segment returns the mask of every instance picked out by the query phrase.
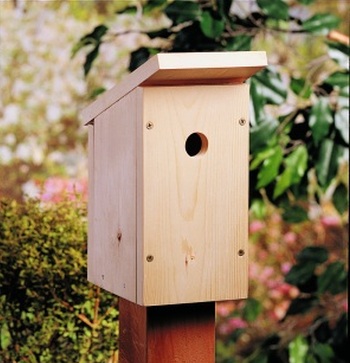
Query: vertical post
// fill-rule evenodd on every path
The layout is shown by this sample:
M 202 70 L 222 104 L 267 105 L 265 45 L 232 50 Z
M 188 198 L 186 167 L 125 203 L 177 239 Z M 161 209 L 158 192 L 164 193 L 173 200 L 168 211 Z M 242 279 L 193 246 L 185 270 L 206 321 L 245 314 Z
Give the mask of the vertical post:
M 126 363 L 215 363 L 215 302 L 210 302 L 191 304 L 145 307 L 137 305 L 124 299 L 119 298 L 119 363 Z

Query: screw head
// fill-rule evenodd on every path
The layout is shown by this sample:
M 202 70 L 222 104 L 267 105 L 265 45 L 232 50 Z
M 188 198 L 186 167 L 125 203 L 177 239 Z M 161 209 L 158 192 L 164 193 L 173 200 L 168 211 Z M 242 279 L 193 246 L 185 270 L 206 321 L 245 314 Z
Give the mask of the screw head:
M 240 257 L 245 255 L 245 251 L 242 249 L 241 248 L 238 252 L 238 256 L 240 256 Z
M 146 261 L 148 262 L 152 262 L 154 260 L 154 256 L 153 255 L 149 255 L 146 257 Z
M 153 128 L 154 126 L 155 125 L 151 122 L 147 122 L 146 124 L 146 128 L 149 130 Z
M 239 125 L 243 126 L 244 125 L 246 124 L 246 120 L 244 118 L 240 118 L 239 121 Z

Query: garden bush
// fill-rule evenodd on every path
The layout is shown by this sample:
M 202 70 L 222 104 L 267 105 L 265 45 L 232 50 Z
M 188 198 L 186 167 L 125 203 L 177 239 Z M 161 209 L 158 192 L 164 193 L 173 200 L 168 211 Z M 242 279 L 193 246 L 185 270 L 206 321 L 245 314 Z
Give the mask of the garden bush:
M 1 200 L 0 208 L 0 361 L 5 363 L 25 362 L 117 362 L 118 313 L 117 298 L 86 281 L 86 207 L 78 200 L 57 202 L 55 194 L 54 203 L 31 200 L 21 204 L 15 201 Z M 252 362 L 284 362 L 331 363 L 348 361 L 347 338 L 347 256 L 344 252 L 347 248 L 347 225 L 338 217 L 330 216 L 314 221 L 291 225 L 283 222 L 276 210 L 263 220 L 252 219 L 250 226 L 250 299 L 236 302 L 222 302 L 217 305 L 217 363 Z
M 348 238 L 348 226 L 334 213 L 316 220 L 295 224 L 284 223 L 276 209 L 269 217 L 262 220 L 252 220 L 250 226 L 250 288 L 249 297 L 246 301 L 218 303 L 218 319 L 217 363 L 249 362 L 278 363 L 290 362 L 325 363 L 347 362 L 349 358 L 347 343 L 348 308 L 347 304 Z
M 29 200 L 21 205 L 15 201 L 1 200 L 0 208 L 0 362 L 41 362 L 99 362 L 116 361 L 118 321 L 117 298 L 88 283 L 86 277 L 86 211 L 85 204 L 69 201 L 43 205 L 39 200 Z

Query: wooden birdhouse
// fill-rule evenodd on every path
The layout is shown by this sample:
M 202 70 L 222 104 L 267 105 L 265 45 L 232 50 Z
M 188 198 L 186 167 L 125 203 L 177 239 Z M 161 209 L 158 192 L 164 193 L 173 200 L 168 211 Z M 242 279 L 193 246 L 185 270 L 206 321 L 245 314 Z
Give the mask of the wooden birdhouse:
M 173 53 L 156 55 L 124 79 L 122 83 L 108 91 L 83 111 L 83 118 L 89 133 L 88 280 L 101 287 L 129 301 L 145 306 L 228 300 L 246 298 L 248 288 L 248 189 L 249 147 L 249 85 L 244 81 L 267 65 L 265 52 L 224 52 L 220 53 Z

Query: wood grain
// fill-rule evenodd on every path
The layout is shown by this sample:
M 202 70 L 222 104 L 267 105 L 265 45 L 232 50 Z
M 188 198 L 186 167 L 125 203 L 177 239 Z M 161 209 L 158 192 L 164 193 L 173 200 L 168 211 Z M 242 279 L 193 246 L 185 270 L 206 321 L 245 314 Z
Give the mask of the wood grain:
M 136 112 L 129 112 L 138 108 L 135 94 L 130 94 L 100 115 L 94 125 L 92 152 L 94 161 L 91 167 L 90 176 L 93 180 L 88 201 L 93 205 L 93 210 L 89 209 L 89 217 L 88 268 L 88 280 L 118 295 L 134 301 L 136 300 L 136 163 Z
M 248 235 L 248 171 L 249 159 L 248 86 L 244 84 L 224 86 L 147 87 L 143 87 L 143 123 L 152 122 L 154 128 L 150 130 L 143 126 L 143 161 L 142 214 L 142 239 L 137 240 L 143 249 L 138 268 L 138 303 L 144 305 L 174 304 L 205 301 L 216 301 L 243 298 L 247 296 L 248 282 L 248 257 L 247 253 Z M 193 133 L 201 133 L 206 136 L 208 142 L 207 151 L 190 158 L 185 149 L 186 139 Z M 245 119 L 245 125 L 239 124 L 241 119 Z M 153 261 L 147 262 L 147 256 L 151 256 Z
M 143 307 L 120 298 L 119 306 L 120 316 L 120 328 L 119 359 L 120 363 L 215 363 L 215 303 L 211 302 L 207 303 L 178 305 L 154 307 Z

